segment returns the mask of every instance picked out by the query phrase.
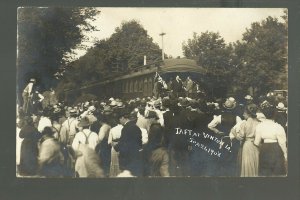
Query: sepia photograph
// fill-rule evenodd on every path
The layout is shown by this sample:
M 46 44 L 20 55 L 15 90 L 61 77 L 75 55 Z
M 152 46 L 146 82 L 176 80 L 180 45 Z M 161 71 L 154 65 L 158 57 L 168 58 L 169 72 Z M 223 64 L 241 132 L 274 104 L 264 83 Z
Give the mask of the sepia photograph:
M 19 7 L 17 11 L 16 112 L 16 178 L 114 178 L 131 177 L 135 178 L 174 177 L 287 177 L 288 169 L 288 8 L 217 8 L 85 7 Z

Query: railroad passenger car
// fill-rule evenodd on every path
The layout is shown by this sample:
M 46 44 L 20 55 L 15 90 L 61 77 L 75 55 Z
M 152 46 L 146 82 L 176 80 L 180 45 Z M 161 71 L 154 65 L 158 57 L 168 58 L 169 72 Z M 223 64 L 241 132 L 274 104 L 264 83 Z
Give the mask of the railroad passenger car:
M 171 79 L 175 79 L 177 74 L 184 81 L 188 75 L 195 81 L 199 83 L 203 82 L 203 68 L 197 65 L 195 61 L 190 59 L 182 58 L 175 59 L 166 59 L 160 62 L 142 66 L 133 69 L 125 74 L 122 74 L 116 77 L 108 77 L 104 80 L 97 83 L 92 84 L 80 87 L 79 89 L 65 91 L 66 98 L 73 98 L 83 93 L 90 93 L 95 95 L 99 97 L 109 98 L 110 97 L 119 97 L 127 99 L 137 97 L 143 97 L 152 96 L 153 94 L 154 79 L 156 72 L 168 83 Z

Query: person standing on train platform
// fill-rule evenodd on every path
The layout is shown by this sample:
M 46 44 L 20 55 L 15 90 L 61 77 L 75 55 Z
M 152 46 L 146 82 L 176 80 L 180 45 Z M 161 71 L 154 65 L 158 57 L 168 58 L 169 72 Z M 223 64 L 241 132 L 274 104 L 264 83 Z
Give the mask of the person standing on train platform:
M 36 88 L 35 86 L 34 92 L 33 92 L 31 100 L 32 104 L 29 105 L 31 105 L 31 109 L 28 110 L 31 111 L 27 113 L 39 114 L 38 113 L 43 111 L 42 102 L 44 100 L 44 96 L 40 93 L 40 88 L 38 85 Z
M 187 77 L 186 82 L 186 96 L 190 98 L 192 98 L 192 96 L 194 84 L 193 80 L 189 77 Z
M 33 88 L 36 83 L 36 79 L 32 78 L 31 78 L 29 82 L 23 91 L 22 95 L 23 101 L 23 105 L 22 107 L 24 112 L 27 113 L 28 111 L 29 106 L 31 102 L 31 100 L 33 93 Z
M 153 93 L 155 97 L 156 98 L 157 98 L 161 97 L 163 89 L 163 87 L 162 78 L 160 77 L 156 78 L 155 79 L 153 90 Z
M 182 81 L 178 75 L 177 75 L 175 80 L 172 82 L 172 86 L 171 88 L 175 97 L 179 97 L 183 94 L 184 88 L 183 90 L 183 85 Z

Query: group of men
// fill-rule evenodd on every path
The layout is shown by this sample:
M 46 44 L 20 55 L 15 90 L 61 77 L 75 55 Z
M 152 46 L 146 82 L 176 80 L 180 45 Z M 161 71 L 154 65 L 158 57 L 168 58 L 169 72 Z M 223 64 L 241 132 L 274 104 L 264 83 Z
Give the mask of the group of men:
M 185 81 L 182 81 L 178 74 L 175 79 L 176 80 L 170 80 L 168 84 L 164 81 L 162 77 L 157 74 L 155 77 L 153 92 L 154 96 L 158 98 L 158 97 L 162 97 L 168 95 L 166 94 L 172 95 L 176 97 L 184 96 L 192 98 L 195 98 L 201 91 L 199 87 L 199 84 L 196 83 L 188 76 Z

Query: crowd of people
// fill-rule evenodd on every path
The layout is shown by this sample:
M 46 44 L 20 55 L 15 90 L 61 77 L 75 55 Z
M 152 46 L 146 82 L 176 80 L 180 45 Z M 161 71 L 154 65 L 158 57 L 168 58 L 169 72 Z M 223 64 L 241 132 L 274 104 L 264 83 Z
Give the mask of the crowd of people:
M 233 97 L 211 100 L 202 95 L 195 96 L 166 95 L 159 94 L 152 97 L 126 99 L 114 98 L 92 100 L 71 105 L 66 102 L 51 101 L 43 106 L 32 106 L 32 100 L 28 100 L 28 91 L 35 93 L 32 87 L 24 90 L 24 102 L 22 107 L 18 109 L 17 118 L 17 176 L 56 177 L 134 177 L 205 176 L 239 176 L 244 177 L 267 176 L 284 176 L 287 172 L 287 104 L 286 99 L 270 94 L 253 99 L 249 94 L 240 103 Z M 42 104 L 43 97 L 37 101 Z

